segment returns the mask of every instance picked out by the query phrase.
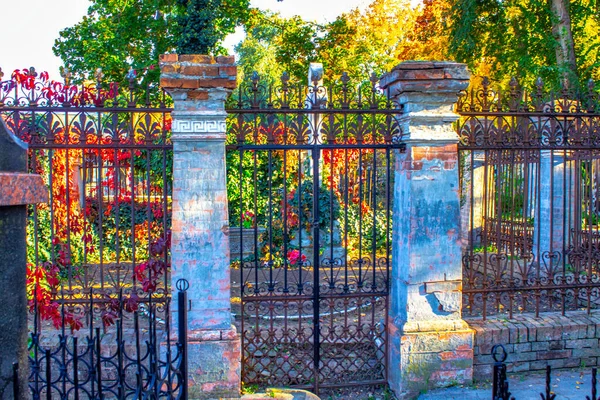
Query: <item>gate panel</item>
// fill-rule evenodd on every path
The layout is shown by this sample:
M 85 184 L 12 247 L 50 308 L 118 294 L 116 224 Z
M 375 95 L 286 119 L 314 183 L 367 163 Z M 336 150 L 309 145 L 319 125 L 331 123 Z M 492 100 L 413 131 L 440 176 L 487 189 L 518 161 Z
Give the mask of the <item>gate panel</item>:
M 118 90 L 118 84 L 103 84 L 101 71 L 96 72 L 96 84 L 76 85 L 69 82 L 67 72 L 64 83 L 52 81 L 32 69 L 15 72 L 9 80 L 0 81 L 0 118 L 17 136 L 29 145 L 29 169 L 42 177 L 49 190 L 49 203 L 32 205 L 28 209 L 27 244 L 27 293 L 29 301 L 30 357 L 29 389 L 33 398 L 64 399 L 81 398 L 185 398 L 185 340 L 177 342 L 170 324 L 171 289 L 170 284 L 170 242 L 172 179 L 172 144 L 170 140 L 171 110 L 165 103 L 168 99 L 156 89 L 138 87 L 134 75 L 129 75 L 129 86 L 125 92 Z M 181 314 L 178 337 L 185 338 L 185 313 Z M 181 281 L 180 296 L 189 285 Z
M 232 305 L 242 336 L 242 379 L 247 385 L 304 387 L 313 390 L 386 382 L 386 325 L 389 284 L 391 222 L 392 148 L 401 148 L 399 127 L 396 118 L 400 111 L 387 101 L 373 80 L 353 93 L 346 79 L 334 87 L 289 85 L 284 76 L 280 87 L 262 87 L 256 75 L 248 87 L 243 86 L 229 108 L 228 152 L 227 156 L 233 298 L 240 298 Z

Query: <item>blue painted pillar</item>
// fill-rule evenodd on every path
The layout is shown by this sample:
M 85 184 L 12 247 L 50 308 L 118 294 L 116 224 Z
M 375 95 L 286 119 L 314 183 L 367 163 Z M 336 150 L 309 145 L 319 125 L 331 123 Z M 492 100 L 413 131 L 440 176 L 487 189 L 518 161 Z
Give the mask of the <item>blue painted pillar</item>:
M 175 289 L 177 280 L 183 278 L 189 281 L 188 345 L 189 399 L 239 398 L 241 359 L 240 341 L 231 319 L 230 290 L 230 271 L 225 154 L 226 124 L 225 100 L 236 85 L 236 70 L 233 57 L 215 57 L 200 55 L 184 55 L 168 54 L 161 57 L 161 85 L 173 97 L 174 109 L 172 116 L 173 167 L 173 200 L 171 262 L 171 287 Z M 177 326 L 176 309 L 172 316 L 173 326 Z
M 389 335 L 389 384 L 399 398 L 411 398 L 422 390 L 472 381 L 473 363 L 473 332 L 463 320 L 461 315 L 462 261 L 461 221 L 459 194 L 459 167 L 457 147 L 458 138 L 451 124 L 459 117 L 452 110 L 459 91 L 467 87 L 470 76 L 464 64 L 437 62 L 403 62 L 382 78 L 381 83 L 398 102 L 404 105 L 403 126 L 407 147 L 405 152 L 395 154 L 393 238 Z

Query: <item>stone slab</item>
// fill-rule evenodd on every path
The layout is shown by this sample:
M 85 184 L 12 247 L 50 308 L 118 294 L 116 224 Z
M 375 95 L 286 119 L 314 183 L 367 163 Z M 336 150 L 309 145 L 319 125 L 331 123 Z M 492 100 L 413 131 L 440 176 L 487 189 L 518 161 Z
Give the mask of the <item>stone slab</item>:
M 48 202 L 48 190 L 43 181 L 41 176 L 33 174 L 6 172 L 0 172 L 0 206 L 8 206 L 23 205 Z
M 391 352 L 389 358 L 391 363 L 389 372 L 391 388 L 399 399 L 414 399 L 417 394 L 438 387 L 443 387 L 458 384 L 471 384 L 473 376 L 473 331 L 468 329 L 460 331 L 434 332 L 425 332 L 410 334 L 390 331 Z M 397 352 L 398 346 L 401 350 Z

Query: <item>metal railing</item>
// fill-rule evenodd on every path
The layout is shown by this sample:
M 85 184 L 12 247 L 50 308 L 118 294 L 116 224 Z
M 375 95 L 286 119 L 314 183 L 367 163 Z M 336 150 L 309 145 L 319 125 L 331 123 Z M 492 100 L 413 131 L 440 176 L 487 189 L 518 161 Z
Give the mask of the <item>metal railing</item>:
M 49 189 L 50 203 L 30 206 L 27 232 L 28 248 L 27 258 L 30 277 L 36 276 L 28 290 L 31 297 L 35 286 L 47 292 L 47 298 L 81 316 L 91 312 L 106 313 L 107 306 L 121 296 L 136 302 L 147 302 L 151 293 L 154 302 L 166 302 L 169 290 L 169 248 L 157 257 L 152 254 L 152 246 L 159 242 L 168 243 L 171 218 L 172 169 L 172 145 L 170 141 L 170 109 L 166 103 L 170 100 L 159 88 L 137 87 L 135 74 L 130 73 L 128 87 L 120 87 L 114 83 L 103 83 L 101 71 L 96 72 L 96 83 L 79 85 L 71 84 L 67 73 L 63 82 L 50 81 L 45 73 L 38 73 L 33 69 L 15 72 L 9 79 L 0 82 L 0 117 L 14 133 L 29 145 L 29 170 L 41 175 Z M 96 311 L 88 307 L 91 295 L 95 305 L 105 304 Z
M 156 306 L 150 300 L 149 309 L 145 313 L 139 308 L 129 314 L 123 311 L 125 306 L 121 304 L 116 319 L 116 328 L 109 336 L 91 320 L 86 334 L 69 334 L 63 329 L 59 336 L 49 337 L 37 332 L 32 333 L 29 342 L 29 364 L 30 371 L 28 384 L 31 396 L 36 399 L 65 399 L 142 398 L 187 400 L 188 395 L 187 326 L 187 291 L 189 283 L 182 279 L 177 282 L 178 311 L 176 336 L 172 332 L 170 318 L 161 321 L 156 315 Z M 21 395 L 18 374 L 19 364 L 13 363 L 13 393 L 15 399 L 27 397 Z M 90 299 L 90 307 L 95 307 L 93 295 Z M 166 305 L 168 312 L 170 300 Z M 118 301 L 123 302 L 122 296 Z
M 540 79 L 533 91 L 523 90 L 514 79 L 507 91 L 493 91 L 488 81 L 484 80 L 482 85 L 465 93 L 460 98 L 456 109 L 461 116 L 457 126 L 461 167 L 461 188 L 463 233 L 467 243 L 463 259 L 463 296 L 464 314 L 486 318 L 491 315 L 527 312 L 562 311 L 597 308 L 600 304 L 600 253 L 594 244 L 599 233 L 600 215 L 600 103 L 594 86 L 590 83 L 587 93 L 577 94 L 565 88 L 558 93 L 545 90 Z

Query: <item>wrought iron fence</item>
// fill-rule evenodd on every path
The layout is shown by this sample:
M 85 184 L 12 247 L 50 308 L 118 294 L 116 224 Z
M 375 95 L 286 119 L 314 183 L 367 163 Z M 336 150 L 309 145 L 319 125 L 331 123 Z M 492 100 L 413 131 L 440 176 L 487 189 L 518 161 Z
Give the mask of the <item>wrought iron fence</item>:
M 45 320 L 53 321 L 56 328 L 60 326 L 57 308 L 63 307 L 78 320 L 88 321 L 91 313 L 107 322 L 111 320 L 110 305 L 122 297 L 126 303 L 154 303 L 159 313 L 163 313 L 169 287 L 168 282 L 172 179 L 172 145 L 170 141 L 170 109 L 165 103 L 170 100 L 157 88 L 137 88 L 135 73 L 129 73 L 129 87 L 119 88 L 115 83 L 103 84 L 101 70 L 96 73 L 96 82 L 82 85 L 70 84 L 67 73 L 64 82 L 50 81 L 45 73 L 38 73 L 33 69 L 14 72 L 8 80 L 0 81 L 0 116 L 10 129 L 29 145 L 29 166 L 31 171 L 40 174 L 49 188 L 50 202 L 30 207 L 27 231 L 28 251 L 28 294 L 39 318 L 38 329 Z M 94 307 L 89 307 L 92 296 Z
M 34 398 L 185 398 L 185 337 L 179 332 L 180 343 L 172 339 L 169 310 L 170 302 L 169 272 L 172 177 L 172 145 L 170 141 L 170 109 L 165 103 L 170 100 L 157 88 L 138 88 L 135 73 L 130 70 L 128 87 L 120 88 L 115 83 L 103 84 L 101 71 L 96 71 L 96 82 L 79 85 L 70 84 L 67 72 L 63 82 L 50 81 L 46 73 L 38 73 L 33 68 L 16 72 L 6 81 L 0 69 L 0 118 L 17 136 L 29 145 L 29 170 L 41 175 L 49 190 L 49 203 L 29 206 L 27 232 L 27 292 L 30 308 L 30 388 Z
M 600 217 L 600 101 L 594 85 L 590 83 L 587 93 L 577 95 L 567 88 L 557 93 L 546 91 L 540 79 L 532 91 L 523 90 L 514 79 L 507 91 L 494 91 L 486 78 L 481 86 L 462 94 L 456 109 L 461 116 L 457 126 L 460 142 L 463 231 L 468 244 L 463 259 L 463 303 L 465 315 L 484 316 L 528 312 L 561 311 L 597 308 L 600 303 L 600 249 L 598 245 Z
M 353 85 L 346 74 L 336 83 L 327 87 L 315 81 L 308 85 L 290 83 L 286 74 L 274 85 L 262 82 L 256 74 L 229 100 L 227 158 L 230 211 L 232 249 L 240 249 L 238 254 L 233 252 L 233 295 L 240 298 L 241 304 L 233 306 L 242 340 L 242 381 L 263 386 L 291 386 L 309 388 L 317 393 L 320 389 L 386 383 L 386 327 L 391 253 L 391 209 L 393 154 L 403 148 L 398 116 L 402 112 L 379 88 L 375 77 L 361 85 Z
M 32 399 L 100 399 L 109 398 L 124 399 L 128 398 L 177 399 L 187 399 L 187 298 L 186 290 L 189 286 L 186 280 L 179 280 L 178 285 L 178 328 L 175 338 L 172 333 L 169 318 L 162 320 L 157 317 L 156 306 L 150 297 L 147 306 L 124 312 L 128 307 L 122 294 L 114 305 L 116 329 L 107 334 L 101 321 L 96 327 L 93 318 L 84 332 L 68 333 L 64 323 L 60 334 L 33 330 L 29 343 L 29 388 Z M 14 364 L 14 399 L 28 397 L 19 393 L 18 365 Z M 90 296 L 90 309 L 96 307 L 94 296 Z M 63 304 L 60 311 L 64 319 L 68 312 Z M 170 300 L 164 305 L 169 310 Z

